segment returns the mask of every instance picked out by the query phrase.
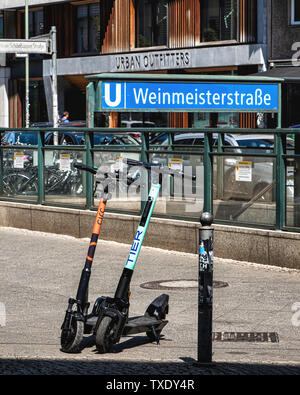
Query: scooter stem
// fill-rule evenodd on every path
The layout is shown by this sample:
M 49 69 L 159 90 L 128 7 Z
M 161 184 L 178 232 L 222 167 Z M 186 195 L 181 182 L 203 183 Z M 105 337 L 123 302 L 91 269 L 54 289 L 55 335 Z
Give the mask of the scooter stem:
M 152 185 L 148 197 L 148 199 L 144 208 L 139 225 L 136 232 L 135 237 L 130 250 L 128 258 L 119 281 L 117 289 L 115 293 L 115 299 L 125 301 L 129 299 L 128 295 L 130 287 L 130 283 L 135 265 L 137 261 L 139 254 L 149 223 L 156 201 L 158 197 L 161 185 L 158 183 Z
M 91 268 L 93 261 L 98 239 L 103 219 L 107 201 L 101 198 L 99 202 L 97 213 L 94 225 L 86 259 L 84 268 L 82 272 L 78 288 L 76 299 L 80 305 L 84 307 L 88 300 L 88 286 L 91 272 Z

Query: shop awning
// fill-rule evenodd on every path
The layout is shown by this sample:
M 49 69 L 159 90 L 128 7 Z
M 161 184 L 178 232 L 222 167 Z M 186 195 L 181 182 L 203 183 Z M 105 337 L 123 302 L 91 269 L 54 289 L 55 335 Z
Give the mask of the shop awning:
M 250 75 L 253 76 L 270 77 L 275 78 L 282 78 L 287 81 L 299 81 L 300 83 L 300 67 L 292 66 L 277 66 L 265 72 L 261 72 Z

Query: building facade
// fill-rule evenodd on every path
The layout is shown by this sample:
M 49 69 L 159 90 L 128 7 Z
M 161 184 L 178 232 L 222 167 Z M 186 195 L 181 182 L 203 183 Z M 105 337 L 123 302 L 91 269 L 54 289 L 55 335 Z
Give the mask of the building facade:
M 269 12 L 268 15 L 268 68 L 267 75 L 285 78 L 283 103 L 285 104 L 283 122 L 283 127 L 289 127 L 295 125 L 300 124 L 300 120 L 298 108 L 298 103 L 300 99 L 300 7 L 300 0 L 289 0 L 285 2 L 277 0 L 269 0 L 268 5 Z
M 29 33 L 31 37 L 49 33 L 51 26 L 56 26 L 58 58 L 57 64 L 58 84 L 58 103 L 60 115 L 66 108 L 70 113 L 70 119 L 85 119 L 85 89 L 87 82 L 85 76 L 105 72 L 222 74 L 247 75 L 266 70 L 268 62 L 267 7 L 267 0 L 131 0 L 83 0 L 79 1 L 37 0 L 29 0 Z M 0 79 L 0 95 L 6 103 L 0 115 L 1 126 L 20 127 L 24 125 L 24 59 L 7 54 L 1 62 Z M 50 59 L 46 56 L 30 55 L 30 122 L 52 121 L 52 107 Z M 255 116 L 248 114 L 239 115 L 227 114 L 218 117 L 204 116 L 193 119 L 187 114 L 171 114 L 167 117 L 152 119 L 149 114 L 144 116 L 158 126 L 168 125 L 181 127 L 190 126 L 196 122 L 203 127 L 213 124 L 227 126 L 256 127 Z M 0 30 L 3 38 L 24 38 L 24 0 L 0 1 Z M 115 125 L 121 121 L 110 116 L 110 124 Z

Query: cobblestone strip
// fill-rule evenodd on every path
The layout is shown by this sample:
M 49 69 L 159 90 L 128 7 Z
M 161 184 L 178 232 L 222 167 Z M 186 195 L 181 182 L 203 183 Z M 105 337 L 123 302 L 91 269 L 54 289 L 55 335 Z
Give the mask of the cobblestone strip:
M 176 363 L 169 362 L 165 363 L 153 362 L 120 362 L 100 361 L 68 360 L 60 361 L 56 360 L 10 359 L 2 359 L 0 362 L 0 375 L 82 375 L 86 374 L 91 375 L 184 375 L 300 375 L 300 365 L 255 364 L 235 363 L 217 363 L 214 367 L 210 368 L 197 367 L 192 363 Z

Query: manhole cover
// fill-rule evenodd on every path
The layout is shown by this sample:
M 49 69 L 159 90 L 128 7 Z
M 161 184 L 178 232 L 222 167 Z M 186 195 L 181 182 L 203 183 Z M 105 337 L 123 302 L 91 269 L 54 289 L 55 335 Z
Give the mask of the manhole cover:
M 181 279 L 177 280 L 163 280 L 144 283 L 140 285 L 142 288 L 151 289 L 167 289 L 165 290 L 179 289 L 183 290 L 185 289 L 198 288 L 198 280 L 190 279 Z M 228 283 L 220 281 L 214 281 L 213 283 L 213 287 L 216 288 L 220 288 L 228 286 Z
M 246 341 L 247 342 L 260 342 L 279 343 L 279 337 L 277 333 L 275 332 L 214 332 L 213 335 L 213 341 L 234 342 Z

